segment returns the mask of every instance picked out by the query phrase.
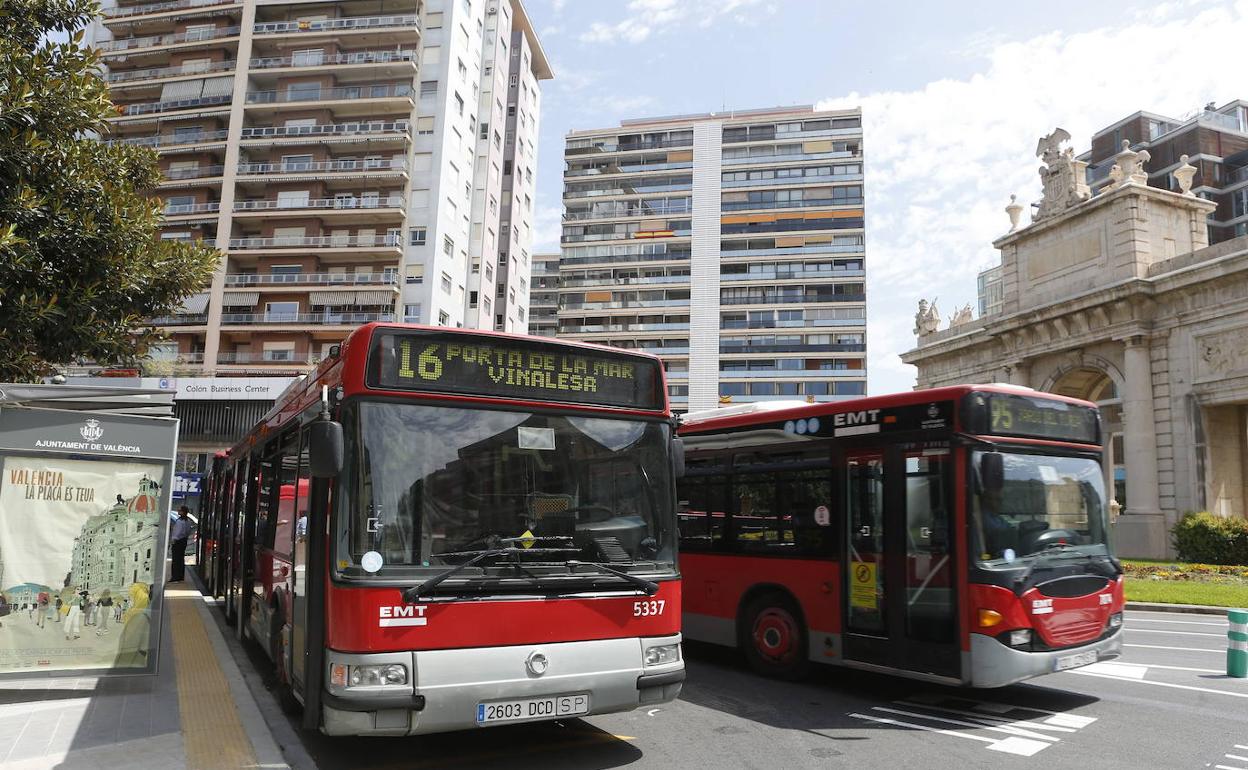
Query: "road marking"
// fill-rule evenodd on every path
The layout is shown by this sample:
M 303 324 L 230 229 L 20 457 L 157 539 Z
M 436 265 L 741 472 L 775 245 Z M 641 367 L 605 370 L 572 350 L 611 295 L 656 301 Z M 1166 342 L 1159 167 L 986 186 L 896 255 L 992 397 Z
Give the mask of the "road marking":
M 1148 671 L 1148 665 L 1113 662 L 1103 662 L 1084 666 L 1082 670 L 1102 673 L 1116 677 L 1140 680 L 1144 679 Z
M 1211 688 L 1207 688 L 1141 679 L 1137 680 L 1114 675 L 1102 674 L 1079 669 L 1066 672 L 1077 675 L 1113 679 L 1120 681 L 1131 681 L 1156 686 L 1225 695 L 1233 697 L 1248 698 L 1248 692 L 1235 692 Z
M 1248 761 L 1248 757 L 1242 756 L 1237 755 L 1225 754 L 1224 757 L 1230 759 L 1240 761 Z
M 986 723 L 1060 732 L 1075 733 L 1077 728 L 1017 720 L 1010 720 L 1004 717 L 988 716 L 971 711 L 908 701 L 898 701 L 903 705 L 941 711 L 971 717 Z M 1054 720 L 1057 717 L 1049 717 Z
M 991 744 L 996 742 L 994 739 L 967 734 L 962 732 L 913 723 L 882 717 L 878 717 L 856 713 L 849 713 L 850 717 L 876 722 L 906 727 L 984 742 Z
M 1129 633 L 1155 633 L 1166 634 L 1193 635 L 1220 638 L 1224 638 L 1225 634 L 1216 634 L 1200 632 L 1175 631 L 1163 629 L 1130 629 Z
M 1248 770 L 1248 768 L 1240 767 L 1235 767 L 1218 764 L 1213 766 L 1218 770 Z
M 1128 619 L 1134 622 L 1163 623 L 1173 624 L 1192 625 L 1201 625 L 1225 627 L 1228 623 L 1224 622 L 1218 623 L 1202 621 L 1187 621 L 1149 618 L 1137 618 L 1133 619 Z
M 1170 646 L 1150 645 L 1124 643 L 1124 647 L 1170 650 L 1219 653 L 1225 652 L 1225 650 L 1219 649 L 1187 648 Z
M 1237 745 L 1232 746 L 1237 749 L 1248 749 L 1248 745 L 1241 745 L 1235 744 Z
M 1146 667 L 1167 670 L 1173 670 L 1206 673 L 1223 674 L 1226 672 L 1221 669 L 1211 669 L 1186 667 L 1152 664 L 1148 664 Z
M 972 721 L 962 720 L 884 707 L 874 707 L 873 710 L 949 723 L 966 727 L 980 728 L 998 732 L 1046 741 L 1057 741 L 1061 738 L 1054 736 L 1049 736 L 1001 724 L 994 724 L 986 720 Z

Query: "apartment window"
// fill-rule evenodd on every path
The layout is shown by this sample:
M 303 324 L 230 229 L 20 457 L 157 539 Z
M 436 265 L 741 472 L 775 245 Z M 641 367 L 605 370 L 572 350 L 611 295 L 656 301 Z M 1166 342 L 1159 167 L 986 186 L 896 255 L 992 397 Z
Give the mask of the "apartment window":
M 421 322 L 421 306 L 418 302 L 414 304 L 404 304 L 404 323 L 417 323 Z
M 427 227 L 417 227 L 409 229 L 409 243 L 413 246 L 424 246 L 427 242 Z
M 265 304 L 265 321 L 293 321 L 298 320 L 299 304 L 296 300 L 291 302 L 269 302 Z
M 444 236 L 443 251 L 444 255 L 451 256 L 454 252 L 454 240 L 449 236 Z
M 512 175 L 513 171 L 513 162 L 505 159 L 503 167 L 503 172 L 504 176 Z
M 492 306 L 491 299 L 487 296 L 483 296 L 481 302 L 482 315 L 487 316 L 490 314 Z
M 452 281 L 451 277 L 448 273 L 444 272 L 441 275 L 441 286 L 443 291 L 449 294 L 452 288 Z
M 443 25 L 443 12 L 431 12 L 426 15 L 425 28 L 428 29 L 440 29 Z
M 322 64 L 324 60 L 324 50 L 319 48 L 317 49 L 303 49 L 294 51 L 292 55 L 292 66 L 314 66 Z
M 469 308 L 476 308 L 478 305 L 478 291 L 469 291 Z
M 517 107 L 515 103 L 510 103 L 507 108 L 507 115 L 510 117 L 514 117 L 517 111 Z
M 441 50 L 440 46 L 427 46 L 423 49 L 422 60 L 422 67 L 436 66 L 440 63 L 441 55 Z
M 449 314 L 445 311 L 439 311 L 438 325 L 443 326 L 449 325 Z
M 466 79 L 467 75 L 467 69 L 462 60 L 463 59 L 457 59 L 457 70 L 459 75 L 461 79 Z
M 484 140 L 489 139 L 489 123 L 482 121 L 479 126 L 479 139 Z
M 485 279 L 487 283 L 493 283 L 494 273 L 493 266 L 487 264 L 485 267 Z
M 436 96 L 438 89 L 438 84 L 436 80 L 434 81 L 422 81 L 420 85 L 420 91 L 419 93 L 421 98 Z
M 509 85 L 512 87 L 516 87 L 518 83 L 518 74 L 511 74 L 509 81 Z
M 456 92 L 454 95 L 457 110 L 457 114 L 462 117 L 464 108 L 464 101 L 462 97 Z
M 416 285 L 422 284 L 424 275 L 424 264 L 409 264 L 406 269 L 406 283 Z
M 289 84 L 287 87 L 287 100 L 292 101 L 315 100 L 319 99 L 321 95 L 321 85 L 318 81 L 313 83 L 301 83 Z
M 435 121 L 434 117 L 429 116 L 427 117 L 418 117 L 416 121 L 417 135 L 432 135 L 434 132 Z

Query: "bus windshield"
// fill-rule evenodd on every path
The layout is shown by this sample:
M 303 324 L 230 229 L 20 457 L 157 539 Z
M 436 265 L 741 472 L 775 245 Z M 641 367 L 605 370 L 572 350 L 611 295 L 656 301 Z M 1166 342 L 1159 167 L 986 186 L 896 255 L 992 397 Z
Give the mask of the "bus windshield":
M 1068 546 L 1090 555 L 1108 555 L 1104 469 L 1092 458 L 1003 452 L 1004 481 L 999 490 L 985 489 L 981 467 L 984 452 L 976 452 L 973 459 L 977 477 L 972 498 L 972 521 L 980 562 L 988 566 L 1002 566 L 1021 558 L 1057 547 Z
M 476 550 L 515 547 L 514 557 L 489 561 L 464 571 L 462 577 L 567 575 L 567 560 L 593 561 L 651 573 L 674 573 L 675 521 L 670 454 L 670 426 L 664 422 L 385 402 L 363 402 L 346 409 L 347 455 L 346 494 L 339 497 L 337 568 L 348 578 L 393 577 L 433 574 L 465 561 Z

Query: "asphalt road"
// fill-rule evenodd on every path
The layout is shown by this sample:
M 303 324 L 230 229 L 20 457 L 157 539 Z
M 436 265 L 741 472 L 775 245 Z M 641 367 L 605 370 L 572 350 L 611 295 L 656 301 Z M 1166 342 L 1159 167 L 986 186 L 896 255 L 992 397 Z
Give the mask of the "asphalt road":
M 558 723 L 519 725 L 419 738 L 332 738 L 299 730 L 262 691 L 261 705 L 279 741 L 291 745 L 289 757 L 295 767 L 392 769 L 397 768 L 706 768 L 933 768 L 1044 767 L 1248 769 L 1248 681 L 1224 677 L 1226 624 L 1224 616 L 1128 611 L 1125 656 L 1115 661 L 991 691 L 963 690 L 822 666 L 804 683 L 786 683 L 755 677 L 732 651 L 694 643 L 686 646 L 688 680 L 679 701 L 657 708 Z M 239 663 L 252 673 L 267 663 L 258 649 L 234 649 L 251 659 Z

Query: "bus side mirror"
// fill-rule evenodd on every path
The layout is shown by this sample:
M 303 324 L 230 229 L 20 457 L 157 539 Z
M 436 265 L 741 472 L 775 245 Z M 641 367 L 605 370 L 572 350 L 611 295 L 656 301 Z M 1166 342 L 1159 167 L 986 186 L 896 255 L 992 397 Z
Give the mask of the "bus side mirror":
M 994 492 L 1000 492 L 1004 485 L 1004 470 L 1003 455 L 998 452 L 987 452 L 980 455 L 980 476 L 982 485 L 985 491 Z
M 678 437 L 674 437 L 672 441 L 672 458 L 674 478 L 683 478 L 685 475 L 685 446 L 682 439 Z
M 308 436 L 309 466 L 311 476 L 315 478 L 332 478 L 342 470 L 344 459 L 344 441 L 342 424 L 331 420 L 318 420 L 310 423 Z

